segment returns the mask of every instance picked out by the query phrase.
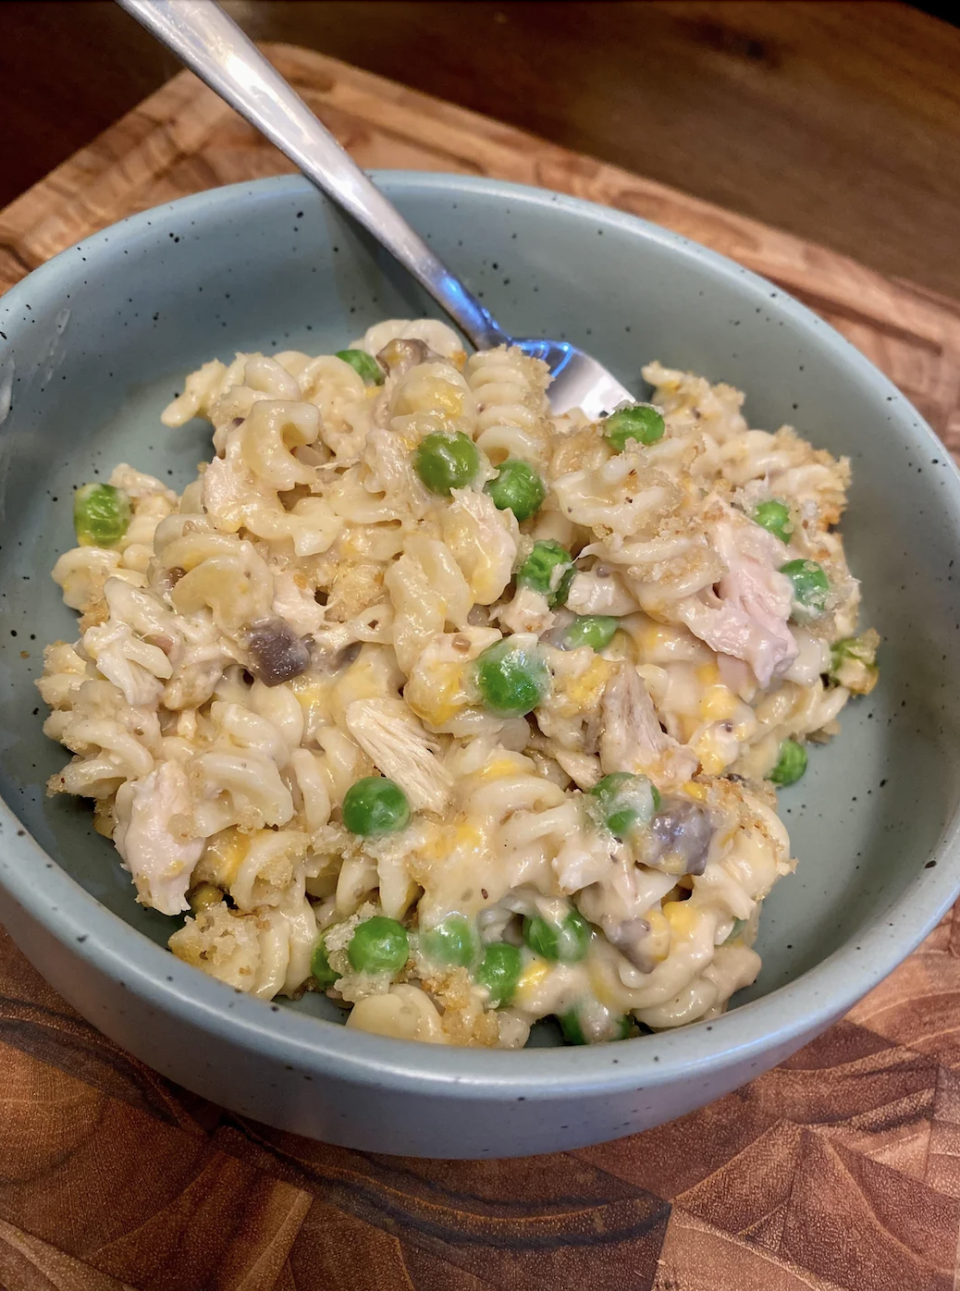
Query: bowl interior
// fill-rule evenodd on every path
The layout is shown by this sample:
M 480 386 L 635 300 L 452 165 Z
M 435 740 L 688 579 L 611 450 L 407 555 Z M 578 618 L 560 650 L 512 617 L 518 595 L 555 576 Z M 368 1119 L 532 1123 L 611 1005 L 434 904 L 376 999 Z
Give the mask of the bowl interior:
M 669 236 L 520 189 L 510 196 L 480 181 L 398 175 L 381 178 L 402 211 L 515 334 L 569 338 L 594 353 L 639 393 L 641 364 L 654 357 L 742 388 L 751 425 L 771 429 L 788 422 L 815 444 L 852 458 L 853 485 L 845 529 L 851 567 L 864 583 L 863 623 L 876 625 L 884 638 L 881 684 L 873 695 L 847 707 L 839 739 L 813 752 L 808 775 L 780 799 L 800 868 L 780 883 L 765 905 L 759 945 L 764 971 L 740 1003 L 789 983 L 876 923 L 918 877 L 957 806 L 960 766 L 950 755 L 960 723 L 960 692 L 947 681 L 960 636 L 960 576 L 956 477 L 945 455 L 909 408 L 842 341 L 760 281 L 715 257 L 698 257 Z M 211 356 L 229 360 L 237 350 L 330 352 L 343 347 L 377 319 L 438 313 L 393 263 L 304 182 L 294 177 L 203 195 L 108 231 L 46 266 L 14 312 L 0 299 L 0 327 L 13 341 L 0 360 L 0 413 L 11 402 L 0 432 L 0 793 L 53 859 L 108 908 L 162 946 L 174 923 L 138 905 L 110 844 L 93 831 L 90 810 L 73 800 L 45 797 L 44 782 L 65 762 L 65 751 L 42 735 L 43 708 L 32 684 L 41 671 L 44 642 L 77 638 L 75 615 L 64 607 L 48 574 L 58 554 L 72 545 L 71 491 L 125 460 L 181 489 L 211 452 L 204 424 L 167 431 L 158 416 L 187 373 Z M 293 1007 L 336 1014 L 331 1004 L 313 994 Z

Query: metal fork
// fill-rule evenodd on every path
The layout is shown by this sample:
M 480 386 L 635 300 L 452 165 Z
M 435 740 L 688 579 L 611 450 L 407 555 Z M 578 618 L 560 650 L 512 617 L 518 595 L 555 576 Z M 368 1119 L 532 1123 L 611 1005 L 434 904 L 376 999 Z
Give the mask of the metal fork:
M 486 309 L 405 220 L 244 33 L 213 0 L 118 0 L 122 7 L 168 47 L 207 84 L 290 158 L 306 177 L 364 226 L 428 291 L 478 350 L 511 344 L 547 363 L 553 378 L 548 392 L 552 409 L 558 414 L 579 406 L 593 419 L 634 398 L 598 361 L 567 341 L 513 337 L 504 331 Z

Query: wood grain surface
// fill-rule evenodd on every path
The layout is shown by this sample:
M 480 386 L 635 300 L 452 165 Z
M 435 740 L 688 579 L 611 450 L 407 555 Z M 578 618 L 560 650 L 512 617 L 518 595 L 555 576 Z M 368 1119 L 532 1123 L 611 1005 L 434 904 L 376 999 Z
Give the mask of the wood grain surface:
M 589 1284 L 591 1291 L 955 1291 L 960 1282 L 960 917 L 956 909 L 913 956 L 837 1026 L 782 1066 L 707 1108 L 640 1136 L 552 1157 L 499 1162 L 440 1162 L 381 1157 L 320 1145 L 238 1118 L 172 1085 L 114 1046 L 59 999 L 0 932 L 0 1283 L 10 1291 L 378 1291 L 388 1287 L 425 1291 L 563 1291 Z M 960 446 L 960 308 L 950 300 L 877 275 L 842 257 L 653 183 L 300 49 L 272 47 L 271 56 L 363 163 L 492 174 L 572 192 L 646 215 L 719 249 L 780 282 L 840 327 L 918 403 L 955 449 Z M 213 185 L 287 170 L 281 158 L 190 76 L 182 74 L 0 215 L 0 289 L 82 236 L 125 214 Z
M 956 215 L 960 202 L 960 76 L 960 28 L 891 0 L 482 0 L 222 0 L 233 17 L 258 41 L 283 41 L 316 50 L 651 178 L 854 256 L 874 268 L 960 297 Z M 0 66 L 6 146 L 0 176 L 1 207 L 153 91 L 178 70 L 174 59 L 111 0 L 4 0 L 0 7 Z

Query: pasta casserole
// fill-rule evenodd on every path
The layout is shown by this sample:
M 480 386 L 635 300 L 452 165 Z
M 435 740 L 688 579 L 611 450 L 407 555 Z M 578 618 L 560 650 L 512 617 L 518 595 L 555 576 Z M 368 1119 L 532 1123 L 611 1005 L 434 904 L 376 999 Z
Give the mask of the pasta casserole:
M 775 794 L 805 772 L 809 744 L 832 736 L 846 701 L 876 684 L 876 632 L 857 632 L 859 594 L 838 533 L 850 468 L 785 427 L 773 433 L 748 427 L 736 389 L 651 362 L 643 371 L 653 397 L 590 422 L 582 413 L 551 415 L 546 365 L 509 347 L 467 355 L 453 331 L 435 320 L 381 322 L 338 355 L 244 354 L 194 371 L 162 419 L 173 428 L 200 417 L 212 425 L 214 456 L 180 495 L 127 464 L 74 495 L 78 545 L 59 558 L 52 574 L 80 618 L 80 640 L 49 645 L 39 689 L 51 710 L 44 729 L 74 754 L 49 790 L 92 798 L 97 830 L 113 841 L 141 902 L 178 921 L 168 944 L 175 955 L 234 988 L 265 999 L 322 990 L 349 1010 L 347 1026 L 425 1042 L 520 1048 L 537 1020 L 555 1017 L 568 1043 L 596 1043 L 715 1017 L 761 967 L 753 947 L 762 900 L 795 865 Z

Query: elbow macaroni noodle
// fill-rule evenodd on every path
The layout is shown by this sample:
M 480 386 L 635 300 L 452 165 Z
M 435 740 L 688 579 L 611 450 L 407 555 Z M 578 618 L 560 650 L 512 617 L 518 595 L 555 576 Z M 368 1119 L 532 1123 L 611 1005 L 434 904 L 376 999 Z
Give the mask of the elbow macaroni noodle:
M 52 571 L 68 605 L 81 612 L 79 641 L 48 646 L 40 692 L 51 710 L 44 729 L 74 754 L 49 789 L 95 799 L 97 829 L 112 839 L 143 903 L 183 921 L 169 941 L 175 955 L 227 983 L 264 999 L 321 988 L 353 1008 L 347 1025 L 424 1042 L 520 1047 L 537 1019 L 560 1016 L 568 1039 L 597 1041 L 714 1017 L 760 970 L 753 946 L 762 899 L 795 866 L 769 778 L 788 743 L 827 739 L 852 691 L 867 691 L 877 676 L 872 664 L 836 669 L 836 648 L 856 631 L 858 593 L 835 528 L 843 509 L 850 468 L 784 428 L 773 434 L 747 427 L 738 391 L 651 363 L 644 371 L 666 426 L 661 438 L 616 450 L 583 414 L 551 415 L 545 365 L 507 348 L 466 356 L 455 334 L 440 322 L 391 320 L 374 326 L 354 346 L 379 357 L 385 380 L 372 386 L 342 356 L 247 355 L 203 365 L 163 414 L 170 427 L 200 417 L 212 424 L 215 455 L 181 496 L 126 464 L 109 481 L 130 498 L 132 519 L 118 543 L 66 551 Z M 548 684 L 526 717 L 489 706 L 479 681 L 478 657 L 502 639 L 544 661 Z M 414 463 L 418 444 L 435 434 L 468 436 L 480 459 L 473 480 L 442 495 L 425 488 Z M 410 814 L 393 830 L 363 834 L 347 828 L 344 801 L 353 785 L 379 775 L 398 785 Z M 650 786 L 655 813 L 639 835 L 613 831 L 590 791 L 624 772 Z M 543 506 L 521 524 L 483 488 L 508 458 L 530 464 L 546 485 Z M 355 965 L 358 931 L 377 915 L 404 924 L 408 957 L 391 970 Z M 516 578 L 538 541 L 562 545 L 574 561 L 562 595 Z M 805 559 L 823 568 L 830 592 L 815 615 L 802 613 L 782 565 Z M 430 934 L 461 919 L 477 944 L 457 962 L 430 952 Z M 515 980 L 499 995 L 478 965 L 491 944 L 514 947 Z M 585 615 L 607 616 L 608 642 L 565 648 L 564 634 Z M 793 531 L 778 536 L 753 518 L 773 499 L 783 504 Z M 535 928 L 580 930 L 576 953 L 562 953 Z

